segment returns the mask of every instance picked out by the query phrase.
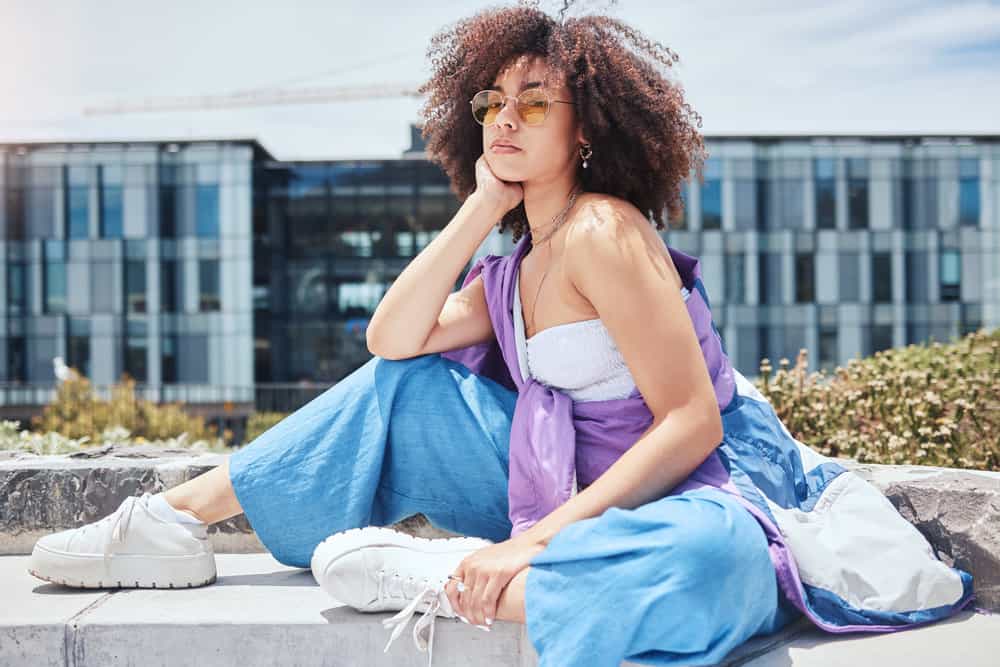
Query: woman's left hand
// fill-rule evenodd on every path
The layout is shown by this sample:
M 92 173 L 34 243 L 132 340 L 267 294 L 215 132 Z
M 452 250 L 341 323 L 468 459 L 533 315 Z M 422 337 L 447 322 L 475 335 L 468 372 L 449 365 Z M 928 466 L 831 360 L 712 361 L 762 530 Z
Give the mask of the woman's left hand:
M 457 613 L 476 625 L 490 625 L 495 618 L 500 595 L 512 578 L 529 565 L 532 558 L 547 547 L 525 533 L 504 541 L 485 547 L 467 556 L 452 574 L 462 580 L 465 589 L 460 593 L 457 589 L 457 581 L 450 579 L 445 587 L 450 603 Z

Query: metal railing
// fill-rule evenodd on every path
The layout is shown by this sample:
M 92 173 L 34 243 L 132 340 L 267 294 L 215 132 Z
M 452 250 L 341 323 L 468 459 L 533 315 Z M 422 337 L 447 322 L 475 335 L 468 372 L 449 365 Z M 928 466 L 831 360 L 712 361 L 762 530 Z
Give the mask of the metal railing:
M 235 412 L 262 411 L 291 413 L 332 387 L 327 383 L 297 382 L 293 383 L 261 383 L 250 386 L 213 385 L 195 384 L 135 385 L 135 398 L 156 403 L 180 403 L 198 413 L 225 414 Z M 16 408 L 39 409 L 56 400 L 58 388 L 57 383 L 0 383 L 0 408 Z M 90 385 L 94 395 L 103 400 L 110 400 L 115 385 Z

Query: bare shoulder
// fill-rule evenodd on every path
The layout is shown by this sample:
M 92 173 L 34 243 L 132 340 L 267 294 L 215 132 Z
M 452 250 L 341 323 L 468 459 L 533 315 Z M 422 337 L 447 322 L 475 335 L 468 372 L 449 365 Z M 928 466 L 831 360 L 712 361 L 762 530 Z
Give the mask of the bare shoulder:
M 566 235 L 567 261 L 572 262 L 590 262 L 615 255 L 625 255 L 631 257 L 633 262 L 643 261 L 647 258 L 667 268 L 668 272 L 674 276 L 678 290 L 683 283 L 663 240 L 653 225 L 634 204 L 622 198 L 602 193 L 587 193 L 581 196 L 581 206 L 571 222 Z M 624 252 L 614 252 L 617 247 Z

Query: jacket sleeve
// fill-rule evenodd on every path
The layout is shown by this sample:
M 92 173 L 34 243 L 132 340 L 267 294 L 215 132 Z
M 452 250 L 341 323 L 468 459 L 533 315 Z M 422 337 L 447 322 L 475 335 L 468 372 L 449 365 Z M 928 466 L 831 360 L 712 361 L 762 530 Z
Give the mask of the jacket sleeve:
M 474 373 L 485 376 L 514 391 L 517 389 L 503 357 L 495 334 L 493 340 L 439 353 L 442 357 L 462 364 Z M 504 258 L 491 254 L 482 257 L 473 264 L 463 281 L 462 288 L 464 288 L 483 272 L 484 268 L 500 268 L 495 264 Z M 494 333 L 497 325 L 493 321 Z

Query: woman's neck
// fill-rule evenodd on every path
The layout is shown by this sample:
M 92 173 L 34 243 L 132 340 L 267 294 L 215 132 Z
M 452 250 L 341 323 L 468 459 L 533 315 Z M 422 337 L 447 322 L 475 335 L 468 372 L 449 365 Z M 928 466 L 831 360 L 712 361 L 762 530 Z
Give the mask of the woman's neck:
M 533 242 L 536 242 L 552 231 L 554 218 L 560 214 L 566 206 L 574 188 L 580 186 L 574 180 L 565 178 L 555 182 L 539 183 L 523 183 L 524 193 L 524 206 Z

